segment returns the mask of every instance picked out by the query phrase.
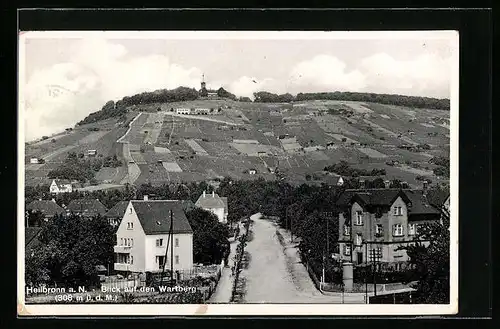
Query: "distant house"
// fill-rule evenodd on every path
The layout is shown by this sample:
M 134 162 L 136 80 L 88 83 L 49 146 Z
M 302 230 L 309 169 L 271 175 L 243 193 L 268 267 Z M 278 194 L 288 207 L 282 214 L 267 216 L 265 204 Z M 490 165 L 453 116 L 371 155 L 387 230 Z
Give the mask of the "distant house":
M 97 154 L 97 150 L 94 150 L 92 149 L 87 151 L 87 155 L 90 157 L 98 155 Z
M 45 221 L 49 221 L 47 220 L 57 215 L 65 215 L 65 210 L 56 203 L 54 199 L 52 200 L 44 200 L 40 199 L 31 202 L 26 206 L 26 210 L 33 212 L 38 212 L 42 214 Z
M 31 164 L 38 164 L 39 163 L 39 159 L 37 158 L 31 158 L 30 161 Z
M 208 114 L 210 113 L 210 109 L 206 108 L 196 108 L 194 112 L 195 114 L 204 115 Z
M 43 228 L 39 227 L 26 227 L 25 230 L 25 256 L 33 256 L 40 245 L 41 244 L 38 238 Z
M 71 201 L 67 207 L 67 211 L 68 215 L 71 214 L 79 215 L 84 217 L 105 216 L 107 212 L 106 207 L 97 199 L 77 199 Z
M 227 223 L 227 215 L 228 211 L 227 206 L 227 198 L 222 198 L 218 196 L 215 192 L 208 194 L 204 191 L 195 204 L 198 207 L 211 212 L 216 215 L 220 222 Z
M 176 110 L 176 114 L 182 114 L 187 115 L 191 114 L 191 109 L 189 108 L 177 108 Z
M 420 190 L 404 189 L 383 189 L 365 189 L 347 190 L 338 198 L 337 205 L 341 211 L 339 215 L 339 245 L 342 259 L 359 264 L 369 261 L 373 261 L 373 253 L 375 253 L 377 261 L 385 263 L 397 263 L 409 261 L 405 250 L 398 250 L 399 247 L 413 243 L 420 224 L 441 220 L 441 211 L 428 202 L 425 189 Z
M 258 172 L 254 169 L 249 169 L 248 172 L 250 175 L 254 175 Z
M 117 227 L 120 223 L 121 219 L 122 219 L 127 207 L 128 207 L 129 201 L 120 201 L 114 205 L 111 209 L 106 212 L 105 216 L 108 220 L 109 224 L 114 227 Z
M 114 270 L 124 273 L 130 272 L 141 273 L 162 271 L 164 266 L 167 271 L 173 266 L 174 271 L 185 271 L 193 268 L 193 232 L 180 202 L 175 200 L 130 200 L 116 233 L 117 243 L 114 248 L 116 259 Z M 172 239 L 168 238 L 172 231 Z M 171 257 L 170 251 L 173 251 L 173 257 Z M 167 253 L 167 244 L 170 240 Z
M 58 194 L 61 193 L 70 193 L 74 190 L 73 189 L 72 183 L 68 180 L 66 180 L 54 179 L 51 184 L 50 187 L 50 193 Z

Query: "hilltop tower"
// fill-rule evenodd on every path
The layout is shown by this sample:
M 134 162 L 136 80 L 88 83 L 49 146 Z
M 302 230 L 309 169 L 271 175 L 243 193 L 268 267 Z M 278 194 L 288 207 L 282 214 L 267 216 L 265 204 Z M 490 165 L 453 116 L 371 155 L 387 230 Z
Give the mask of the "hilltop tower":
M 201 87 L 202 91 L 204 89 L 206 89 L 206 84 L 204 78 L 204 74 L 202 76 Z

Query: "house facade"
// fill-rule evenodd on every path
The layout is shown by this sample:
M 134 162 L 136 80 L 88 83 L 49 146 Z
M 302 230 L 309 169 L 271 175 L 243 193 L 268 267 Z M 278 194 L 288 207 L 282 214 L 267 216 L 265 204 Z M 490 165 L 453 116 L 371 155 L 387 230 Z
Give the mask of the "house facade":
M 227 203 L 227 197 L 219 197 L 219 195 L 214 192 L 210 194 L 204 191 L 195 204 L 198 207 L 213 213 L 215 214 L 221 223 L 227 223 L 228 210 Z
M 71 182 L 67 180 L 64 180 L 54 179 L 51 184 L 49 190 L 50 188 L 50 193 L 56 194 L 63 193 L 70 193 L 73 191 L 73 187 Z
M 189 108 L 177 108 L 176 110 L 176 114 L 180 114 L 187 115 L 191 114 L 191 109 Z
M 117 203 L 110 209 L 108 211 L 105 215 L 109 223 L 112 227 L 118 227 L 129 204 L 129 201 L 120 201 Z
M 190 270 L 193 265 L 193 232 L 186 217 L 180 202 L 175 200 L 131 200 L 128 205 L 116 233 L 117 243 L 114 247 L 116 259 L 114 266 L 115 271 L 140 273 L 151 272 L 160 272 L 165 264 L 165 270 L 170 270 L 172 264 L 174 271 Z M 171 220 L 173 222 L 172 231 L 173 239 L 169 238 Z M 173 249 L 173 257 L 170 256 Z M 169 216 L 172 211 L 172 217 Z
M 405 250 L 399 250 L 400 247 L 413 243 L 418 231 L 419 225 L 425 223 L 439 221 L 441 216 L 440 210 L 430 204 L 426 199 L 425 190 L 395 189 L 363 189 L 361 190 L 346 190 L 340 197 L 337 204 L 341 210 L 339 217 L 339 253 L 342 260 L 360 264 L 374 261 L 390 263 L 408 262 L 408 257 Z

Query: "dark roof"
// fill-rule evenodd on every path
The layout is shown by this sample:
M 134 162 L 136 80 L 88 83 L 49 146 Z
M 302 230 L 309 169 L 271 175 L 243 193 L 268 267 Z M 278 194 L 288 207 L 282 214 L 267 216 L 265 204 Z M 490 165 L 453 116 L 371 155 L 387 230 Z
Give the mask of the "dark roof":
M 347 189 L 339 198 L 336 205 L 342 206 L 346 206 L 350 205 L 352 199 L 355 195 L 359 199 L 366 204 L 375 205 L 391 205 L 398 194 L 402 189 L 380 189 Z
M 129 201 L 120 201 L 114 205 L 105 215 L 106 217 L 111 218 L 122 218 L 125 213 L 126 210 L 129 203 Z
M 440 214 L 440 211 L 430 204 L 426 197 L 423 193 L 423 190 L 409 190 L 405 192 L 411 202 L 411 207 L 409 207 L 409 216 L 413 215 L 428 214 L 436 214 L 436 215 Z
M 357 201 L 365 205 L 390 206 L 398 196 L 401 196 L 405 202 L 409 205 L 409 215 L 438 214 L 440 213 L 438 209 L 431 204 L 423 194 L 423 190 L 405 189 L 360 189 L 352 190 L 348 189 L 338 198 L 337 205 L 345 207 L 350 205 L 352 201 Z
M 26 210 L 33 211 L 38 211 L 42 213 L 45 217 L 52 217 L 56 215 L 64 214 L 64 209 L 58 205 L 55 201 L 47 200 L 36 200 L 26 205 Z
M 67 207 L 68 212 L 76 213 L 80 214 L 84 216 L 94 216 L 99 215 L 103 216 L 106 215 L 107 209 L 99 200 L 95 199 L 79 199 L 75 200 L 72 200 Z
M 429 203 L 435 207 L 439 208 L 442 207 L 449 196 L 449 192 L 442 190 L 432 189 L 427 192 L 427 199 Z
M 161 234 L 170 233 L 170 210 L 172 210 L 173 216 L 173 233 L 191 233 L 193 232 L 183 209 L 181 202 L 176 200 L 153 200 L 149 201 L 139 200 L 132 200 L 132 205 L 140 221 L 146 235 Z
M 26 227 L 25 230 L 25 247 L 32 247 L 39 243 L 37 237 L 40 233 L 42 229 L 39 227 Z
M 199 198 L 196 203 L 196 206 L 202 208 L 225 208 L 225 205 L 223 199 L 217 194 L 207 193 L 204 195 L 202 194 Z
M 58 186 L 64 184 L 71 184 L 71 181 L 66 179 L 54 179 L 55 182 Z

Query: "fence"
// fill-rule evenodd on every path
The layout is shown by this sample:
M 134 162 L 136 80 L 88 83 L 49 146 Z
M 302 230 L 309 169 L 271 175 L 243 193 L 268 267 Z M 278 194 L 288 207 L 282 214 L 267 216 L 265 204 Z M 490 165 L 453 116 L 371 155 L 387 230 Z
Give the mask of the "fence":
M 417 296 L 417 292 L 413 291 L 404 292 L 388 294 L 369 297 L 369 303 L 372 304 L 412 304 Z

